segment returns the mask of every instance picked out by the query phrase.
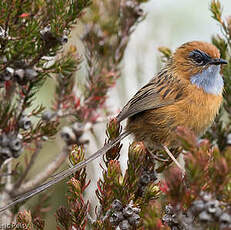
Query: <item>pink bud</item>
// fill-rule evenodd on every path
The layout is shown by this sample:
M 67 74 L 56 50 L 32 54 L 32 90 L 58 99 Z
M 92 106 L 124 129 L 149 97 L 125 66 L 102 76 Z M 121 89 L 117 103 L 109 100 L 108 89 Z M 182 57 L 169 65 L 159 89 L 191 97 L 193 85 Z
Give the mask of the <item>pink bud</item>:
M 19 16 L 21 18 L 28 17 L 30 15 L 28 13 L 24 13 Z

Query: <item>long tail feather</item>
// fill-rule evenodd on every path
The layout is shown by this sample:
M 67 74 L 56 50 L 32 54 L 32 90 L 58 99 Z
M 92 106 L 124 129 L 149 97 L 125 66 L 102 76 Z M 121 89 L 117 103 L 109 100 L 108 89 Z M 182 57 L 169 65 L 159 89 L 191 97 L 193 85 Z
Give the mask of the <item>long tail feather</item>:
M 104 154 L 113 147 L 119 142 L 126 137 L 130 133 L 125 131 L 124 133 L 123 133 L 118 137 L 114 140 L 110 142 L 93 154 L 90 157 L 83 161 L 79 163 L 73 167 L 63 171 L 57 174 L 49 181 L 25 193 L 20 195 L 15 198 L 8 204 L 2 207 L 0 207 L 0 212 L 1 212 L 13 206 L 18 203 L 23 201 L 47 189 L 53 185 L 54 185 L 66 178 L 87 165 L 87 164 L 100 156 Z

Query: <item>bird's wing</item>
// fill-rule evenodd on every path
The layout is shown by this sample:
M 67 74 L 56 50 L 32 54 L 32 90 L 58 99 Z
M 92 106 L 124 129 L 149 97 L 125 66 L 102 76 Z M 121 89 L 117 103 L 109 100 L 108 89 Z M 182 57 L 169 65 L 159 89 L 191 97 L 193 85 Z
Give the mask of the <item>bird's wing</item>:
M 117 117 L 118 122 L 119 122 L 134 115 L 147 110 L 159 108 L 174 103 L 175 101 L 180 99 L 182 92 L 182 87 L 180 87 L 180 81 L 176 79 L 171 75 L 164 69 L 155 77 L 147 84 L 136 93 L 133 97 L 124 107 Z

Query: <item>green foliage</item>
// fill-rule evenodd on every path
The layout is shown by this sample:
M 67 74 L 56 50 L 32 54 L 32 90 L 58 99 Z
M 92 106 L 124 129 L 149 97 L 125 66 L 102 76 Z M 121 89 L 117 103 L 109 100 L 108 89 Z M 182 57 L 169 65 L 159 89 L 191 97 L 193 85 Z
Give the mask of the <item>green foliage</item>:
M 20 189 L 26 184 L 25 179 L 42 147 L 44 142 L 55 137 L 60 128 L 60 119 L 74 115 L 73 111 L 79 106 L 78 100 L 73 96 L 74 80 L 74 74 L 78 67 L 81 61 L 76 51 L 76 47 L 72 47 L 65 53 L 62 45 L 68 41 L 68 37 L 71 29 L 82 15 L 84 9 L 90 5 L 90 0 L 56 0 L 52 1 L 44 0 L 35 0 L 31 1 L 19 0 L 4 0 L 0 2 L 0 111 L 0 143 L 0 178 L 3 184 L 0 192 L 9 194 L 8 198 L 1 200 L 1 205 L 10 201 L 16 197 Z M 42 105 L 34 105 L 35 100 L 41 87 L 46 81 L 48 77 L 52 78 L 56 85 L 56 94 L 53 98 L 53 109 L 54 113 L 50 116 L 49 112 L 44 117 L 45 107 Z M 31 215 L 31 212 L 24 212 L 18 213 L 17 222 L 28 226 L 22 229 L 44 229 L 44 215 L 41 216 L 41 212 Z M 19 167 L 15 167 L 12 173 L 5 175 L 9 167 L 8 163 L 2 166 L 6 159 L 12 158 L 16 158 L 25 152 L 28 153 L 24 155 L 25 164 L 21 161 Z M 25 126 L 20 125 L 24 117 L 29 125 Z M 48 210 L 44 201 L 40 203 L 47 212 Z M 8 190 L 7 183 L 13 181 Z M 9 179 L 5 180 L 6 177 L 13 177 Z
M 172 54 L 172 51 L 167 47 L 159 47 L 158 49 L 159 51 L 162 55 L 162 62 L 167 62 L 170 58 Z

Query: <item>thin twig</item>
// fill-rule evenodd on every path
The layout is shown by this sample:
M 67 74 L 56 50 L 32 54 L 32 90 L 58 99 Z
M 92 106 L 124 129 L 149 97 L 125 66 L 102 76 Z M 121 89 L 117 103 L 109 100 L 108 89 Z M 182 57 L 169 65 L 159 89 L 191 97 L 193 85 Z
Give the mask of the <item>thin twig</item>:
M 13 189 L 15 190 L 11 192 L 11 196 L 15 197 L 19 195 L 29 191 L 33 189 L 39 185 L 43 182 L 47 180 L 63 163 L 65 161 L 67 157 L 69 152 L 69 148 L 66 146 L 65 146 L 62 152 L 57 156 L 55 160 L 50 163 L 45 169 L 34 178 L 27 182 L 21 185 L 21 187 L 17 189 Z
M 26 168 L 24 172 L 19 179 L 14 185 L 14 189 L 19 188 L 21 185 L 23 181 L 26 177 L 28 175 L 29 171 L 33 165 L 35 161 L 35 160 L 38 155 L 40 151 L 42 146 L 41 143 L 37 143 L 36 149 L 35 150 L 32 155 L 29 163 Z
M 12 189 L 12 180 L 11 176 L 12 164 L 11 160 L 8 161 L 6 165 L 7 169 L 7 172 L 8 176 L 6 177 L 4 177 L 5 183 L 3 192 L 1 194 L 0 200 L 1 205 L 4 205 L 8 203 L 10 199 L 10 196 L 8 192 L 7 191 Z M 11 222 L 13 217 L 13 212 L 12 214 L 11 210 L 6 210 L 1 214 L 0 219 L 0 226 L 5 226 L 3 225 L 7 224 Z

